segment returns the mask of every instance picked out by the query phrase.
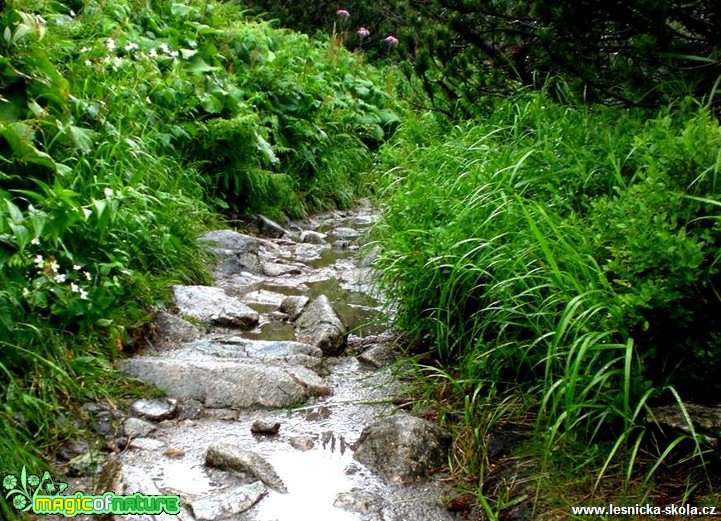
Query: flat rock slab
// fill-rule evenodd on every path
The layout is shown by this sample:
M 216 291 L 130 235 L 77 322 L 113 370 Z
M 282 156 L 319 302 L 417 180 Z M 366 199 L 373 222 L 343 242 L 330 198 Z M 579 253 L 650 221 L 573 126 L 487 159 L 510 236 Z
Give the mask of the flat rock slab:
M 657 423 L 662 429 L 666 429 L 704 436 L 706 442 L 715 447 L 719 445 L 719 435 L 721 431 L 721 406 L 702 405 L 691 403 L 685 403 L 684 408 L 693 426 L 693 433 L 685 414 L 677 404 L 655 407 L 651 409 L 652 414 L 647 419 L 647 423 Z
M 180 398 L 197 400 L 207 407 L 217 408 L 243 409 L 260 407 L 275 408 L 284 408 L 304 402 L 310 397 L 330 394 L 330 389 L 316 373 L 307 368 L 284 365 L 275 366 L 262 363 L 242 360 L 208 359 L 189 360 L 181 358 L 136 357 L 122 362 L 121 368 L 124 372 L 145 382 L 166 390 L 172 396 Z
M 161 398 L 153 399 L 141 399 L 134 402 L 130 408 L 131 413 L 136 416 L 148 420 L 157 422 L 173 418 L 177 413 L 177 401 L 173 399 Z
M 176 358 L 199 359 L 217 358 L 234 359 L 246 359 L 274 363 L 286 362 L 291 365 L 298 365 L 311 368 L 319 365 L 323 354 L 322 350 L 309 344 L 295 341 L 277 340 L 258 340 L 245 338 L 237 336 L 225 336 L 221 337 L 208 338 L 187 344 L 185 348 L 175 353 Z
M 282 294 L 263 289 L 248 292 L 239 297 L 245 304 L 259 304 L 279 307 L 286 296 Z
M 253 451 L 242 449 L 226 443 L 211 445 L 207 450 L 205 459 L 206 465 L 226 470 L 231 470 L 252 475 L 269 487 L 281 493 L 287 493 L 287 488 L 270 463 L 269 463 L 261 456 Z
M 251 484 L 234 487 L 229 489 L 215 492 L 210 496 L 201 498 L 196 500 L 191 503 L 191 507 L 197 521 L 214 521 L 228 518 L 242 513 L 249 509 L 267 494 L 268 490 L 262 482 L 258 481 Z
M 183 286 L 175 285 L 173 289 L 174 299 L 180 313 L 200 321 L 211 324 L 236 327 L 247 329 L 254 327 L 259 321 L 258 313 L 238 299 L 227 295 L 223 289 L 217 287 L 203 286 Z
M 345 327 L 325 295 L 321 295 L 304 309 L 296 322 L 297 338 L 301 341 L 311 344 L 321 349 L 325 355 L 332 355 L 339 354 L 345 347 L 347 336 Z
M 262 264 L 262 272 L 266 275 L 270 277 L 280 277 L 286 275 L 296 275 L 301 274 L 302 270 L 300 266 L 289 264 L 280 263 L 274 262 L 266 262 Z
M 155 424 L 139 418 L 130 417 L 125 420 L 123 427 L 123 431 L 126 436 L 132 438 L 139 438 L 147 436 L 157 428 Z
M 404 414 L 398 414 L 375 422 L 364 429 L 355 446 L 354 458 L 365 465 L 378 472 L 391 482 L 398 484 L 408 484 L 427 479 L 434 470 L 446 466 L 451 437 L 434 424 L 423 419 Z

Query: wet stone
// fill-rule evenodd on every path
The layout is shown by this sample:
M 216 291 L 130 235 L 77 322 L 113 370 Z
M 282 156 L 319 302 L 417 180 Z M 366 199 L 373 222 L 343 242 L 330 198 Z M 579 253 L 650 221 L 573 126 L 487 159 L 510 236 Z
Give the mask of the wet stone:
M 295 321 L 301 313 L 309 301 L 309 297 L 305 296 L 287 296 L 280 304 L 280 311 L 287 314 L 291 321 Z
M 165 443 L 161 441 L 151 438 L 144 438 L 140 437 L 142 438 L 137 438 L 130 441 L 129 447 L 149 451 L 156 451 L 160 449 L 165 447 Z
M 371 493 L 365 492 L 360 489 L 355 488 L 349 491 L 337 494 L 334 502 L 334 506 L 345 510 L 355 512 L 363 515 L 371 513 L 376 513 L 381 511 L 381 502 L 379 498 Z
M 362 234 L 360 232 L 352 228 L 346 227 L 339 227 L 332 230 L 331 234 L 335 237 L 346 239 L 353 239 L 358 237 Z
M 297 336 L 300 341 L 309 343 L 321 349 L 325 355 L 333 355 L 338 354 L 344 349 L 347 335 L 343 324 L 325 295 L 321 295 L 317 299 L 307 306 L 297 320 Z
M 708 444 L 715 447 L 719 445 L 719 436 L 721 432 L 721 406 L 702 405 L 691 403 L 685 403 L 684 408 L 693 425 L 694 433 L 690 428 L 684 413 L 677 404 L 655 407 L 651 409 L 652 414 L 647 419 L 647 423 L 657 423 L 662 429 L 690 434 L 702 435 Z
M 160 310 L 155 316 L 155 321 L 156 333 L 161 342 L 180 343 L 196 340 L 202 336 L 202 332 L 195 326 L 186 320 L 182 318 Z
M 224 326 L 230 326 L 242 328 L 250 328 L 257 324 L 259 319 L 258 313 L 236 298 L 228 296 L 223 289 L 217 287 L 203 286 L 183 286 L 175 285 L 173 289 L 174 298 L 179 311 L 183 315 L 191 317 L 202 322 Z
M 260 304 L 273 306 L 277 308 L 286 297 L 286 296 L 279 293 L 272 292 L 264 289 L 248 292 L 240 297 L 245 304 Z
M 354 458 L 387 478 L 390 482 L 398 484 L 407 484 L 427 479 L 433 471 L 447 464 L 447 456 L 450 445 L 450 436 L 434 424 L 423 419 L 404 414 L 398 414 L 375 422 L 364 429 L 355 446 Z
M 227 409 L 221 408 L 219 409 L 205 409 L 203 414 L 203 418 L 224 421 L 230 421 L 237 420 L 238 416 L 238 412 L 232 409 Z
M 214 253 L 219 260 L 215 270 L 217 275 L 226 276 L 244 272 L 259 273 L 260 269 L 258 254 L 260 242 L 257 238 L 226 229 L 227 230 L 217 230 L 206 233 L 199 238 L 200 242 L 206 245 L 208 249 Z
M 262 264 L 262 270 L 264 274 L 270 277 L 279 277 L 285 275 L 297 275 L 301 273 L 301 268 L 298 266 L 279 263 L 273 262 L 267 262 Z
M 251 433 L 255 434 L 264 435 L 277 435 L 279 431 L 281 424 L 280 422 L 277 422 L 265 420 L 257 420 L 252 423 L 251 429 Z
M 349 219 L 350 224 L 358 226 L 369 226 L 377 221 L 377 217 L 372 215 L 358 215 L 353 217 Z
M 196 500 L 191 503 L 191 507 L 197 521 L 214 521 L 223 519 L 240 514 L 249 509 L 264 497 L 268 492 L 265 486 L 259 481 L 251 484 L 234 487 L 229 489 L 215 492 L 210 496 L 201 498 Z
M 369 364 L 376 368 L 384 367 L 397 361 L 399 357 L 395 346 L 391 344 L 373 344 L 357 357 L 359 361 Z
M 225 470 L 231 470 L 252 475 L 269 487 L 281 493 L 287 493 L 287 488 L 270 463 L 257 453 L 239 448 L 226 443 L 222 444 L 211 445 L 207 450 L 205 459 L 206 465 Z
M 254 222 L 260 236 L 274 238 L 280 238 L 288 234 L 288 232 L 281 225 L 270 219 L 262 215 L 255 215 Z
M 263 278 L 246 272 L 242 272 L 222 279 L 217 282 L 217 286 L 225 290 L 229 294 L 243 294 L 254 290 L 257 286 L 263 282 Z
M 87 440 L 81 439 L 70 440 L 63 444 L 63 445 L 58 452 L 58 456 L 63 460 L 68 461 L 80 455 L 82 455 L 90 451 L 90 446 Z
M 121 462 L 117 460 L 108 462 L 103 468 L 98 479 L 95 490 L 96 494 L 100 494 L 110 491 L 118 495 L 131 495 L 135 493 L 151 496 L 163 495 L 150 476 L 141 468 Z M 188 517 L 182 514 L 183 511 L 181 507 L 181 515 L 172 515 L 164 513 L 142 517 L 150 521 L 187 521 Z M 118 521 L 132 518 L 132 516 L 116 516 L 110 518 Z
M 313 449 L 315 445 L 313 438 L 302 436 L 296 436 L 298 437 L 293 437 L 288 440 L 290 445 L 297 450 L 304 452 Z
M 345 240 L 340 239 L 335 241 L 331 244 L 332 248 L 336 250 L 346 250 L 350 248 L 352 242 Z
M 320 349 L 306 343 L 286 340 L 261 340 L 245 338 L 237 336 L 224 336 L 216 338 L 201 340 L 187 346 L 187 351 L 178 354 L 190 358 L 197 358 L 202 355 L 207 357 L 233 359 L 245 359 L 261 361 L 284 361 L 296 365 L 311 367 L 317 366 L 323 353 Z
M 320 245 L 321 244 L 325 244 L 327 236 L 327 234 L 314 231 L 311 230 L 301 231 L 300 238 L 300 242 Z
M 145 437 L 156 429 L 156 425 L 145 420 L 138 418 L 130 417 L 125 420 L 123 427 L 123 431 L 126 436 L 133 438 Z
M 178 411 L 177 418 L 180 420 L 193 420 L 197 419 L 201 417 L 203 412 L 203 406 L 201 402 L 197 400 L 191 399 L 187 399 L 178 402 Z
M 171 395 L 180 399 L 193 399 L 202 402 L 206 407 L 240 409 L 260 407 L 275 408 L 288 407 L 303 402 L 311 396 L 327 395 L 331 391 L 318 375 L 309 369 L 287 365 L 271 365 L 266 363 L 240 360 L 218 359 L 201 359 L 195 360 L 154 357 L 136 357 L 124 361 L 121 368 L 124 372 L 145 382 L 164 389 Z
M 130 408 L 131 413 L 137 417 L 152 421 L 158 422 L 164 420 L 173 418 L 177 412 L 177 400 L 165 398 L 157 398 L 155 399 L 141 399 L 134 402 Z
M 68 462 L 68 473 L 72 476 L 84 476 L 96 474 L 101 468 L 107 459 L 107 455 L 102 452 L 93 450 L 75 457 Z

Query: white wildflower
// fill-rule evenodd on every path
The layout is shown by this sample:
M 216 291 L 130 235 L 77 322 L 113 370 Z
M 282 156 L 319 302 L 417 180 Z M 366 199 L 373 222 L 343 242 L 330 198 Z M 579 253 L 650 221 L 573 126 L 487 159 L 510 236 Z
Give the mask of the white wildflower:
M 79 293 L 80 289 L 78 285 L 74 283 L 71 283 L 70 288 L 71 288 L 71 292 L 75 293 Z
M 115 50 L 116 46 L 115 42 L 112 38 L 108 38 L 106 41 L 106 46 L 109 51 L 111 51 Z
M 78 271 L 80 271 L 82 267 L 79 265 L 75 265 L 77 264 L 73 265 L 73 270 Z
M 85 60 L 84 64 L 88 67 L 92 66 L 92 64 L 91 60 Z
M 176 50 L 174 50 L 169 52 L 170 57 L 175 58 L 177 58 L 179 56 L 179 52 Z
M 157 58 L 158 55 L 156 50 L 155 48 L 151 48 L 149 52 L 149 57 L 152 58 Z
M 66 275 L 61 273 L 59 273 L 54 276 L 54 278 L 55 282 L 60 283 L 62 283 L 66 281 Z
M 124 63 L 122 58 L 118 56 L 117 56 L 113 58 L 112 63 L 113 69 L 116 70 L 122 66 L 123 64 Z
M 79 52 L 81 53 L 85 53 L 90 51 L 90 48 L 86 47 L 82 47 Z
M 79 291 L 80 297 L 80 299 L 85 300 L 87 300 L 88 296 L 88 295 L 87 291 L 82 288 L 81 287 Z
M 84 272 L 85 279 L 89 281 L 92 280 L 92 277 L 90 273 L 88 272 Z
M 49 265 L 49 267 L 52 273 L 57 273 L 59 268 L 59 267 L 58 263 L 54 260 L 52 260 Z
M 161 43 L 159 47 L 162 52 L 166 53 L 166 54 L 170 52 L 170 50 L 168 46 L 164 41 L 163 43 Z
M 31 246 L 32 245 L 39 245 L 40 243 L 39 239 L 37 238 L 35 238 L 30 241 Z
M 38 254 L 35 258 L 33 262 L 40 268 L 42 268 L 44 265 L 44 259 L 42 255 Z

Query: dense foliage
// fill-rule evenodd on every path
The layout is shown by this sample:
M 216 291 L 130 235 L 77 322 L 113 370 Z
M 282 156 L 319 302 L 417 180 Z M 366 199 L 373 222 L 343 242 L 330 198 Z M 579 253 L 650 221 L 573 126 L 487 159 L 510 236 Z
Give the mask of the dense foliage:
M 511 93 L 522 86 L 545 87 L 561 78 L 565 84 L 563 90 L 551 92 L 587 102 L 602 102 L 658 107 L 682 95 L 707 96 L 714 92 L 721 73 L 721 13 L 718 3 L 709 1 L 692 2 L 649 0 L 619 1 L 589 0 L 582 1 L 454 0 L 384 0 L 376 2 L 318 2 L 311 10 L 297 3 L 274 0 L 250 0 L 248 5 L 259 6 L 287 26 L 311 33 L 319 29 L 328 31 L 335 21 L 329 16 L 335 6 L 347 8 L 352 14 L 350 27 L 367 26 L 381 40 L 387 34 L 397 34 L 401 42 L 400 49 L 408 61 L 406 70 L 422 82 L 435 107 L 451 114 L 479 114 L 486 108 L 476 106 L 486 95 Z M 348 44 L 355 47 L 361 43 L 353 32 Z
M 398 122 L 390 96 L 381 88 L 377 73 L 340 47 L 245 18 L 236 3 L 196 2 L 181 3 L 91 0 L 70 4 L 18 1 L 4 3 L 0 18 L 0 379 L 4 395 L 0 409 L 0 452 L 6 465 L 29 463 L 24 448 L 32 454 L 59 429 L 72 427 L 62 419 L 75 402 L 105 394 L 114 377 L 106 361 L 137 341 L 154 308 L 162 306 L 171 282 L 208 281 L 205 258 L 194 242 L 197 234 L 218 219 L 213 210 L 298 216 L 309 210 L 350 205 L 364 188 L 362 175 L 371 153 L 393 132 Z
M 76 427 L 67 417 L 81 402 L 109 395 L 119 383 L 108 362 L 143 338 L 153 310 L 163 306 L 171 283 L 208 281 L 205 259 L 194 238 L 221 218 L 259 212 L 279 217 L 350 204 L 370 185 L 366 170 L 379 173 L 374 186 L 382 216 L 375 233 L 383 250 L 377 264 L 399 326 L 436 352 L 436 369 L 454 383 L 472 441 L 466 451 L 470 473 L 483 474 L 486 426 L 479 421 L 477 403 L 497 397 L 520 396 L 547 455 L 558 449 L 580 452 L 606 441 L 600 475 L 619 454 L 628 480 L 641 450 L 647 405 L 668 400 L 716 400 L 721 394 L 717 374 L 721 368 L 721 132 L 717 119 L 721 15 L 714 2 L 672 2 L 386 0 L 379 2 L 214 1 L 100 0 L 71 1 L 15 0 L 0 3 L 0 386 L 0 455 L 8 466 L 27 464 Z M 298 34 L 248 16 L 247 6 L 308 34 Z M 409 102 L 400 108 L 398 92 Z
M 529 95 L 495 105 L 490 118 L 453 125 L 432 115 L 405 122 L 394 144 L 382 150 L 387 171 L 379 200 L 384 214 L 376 232 L 383 249 L 378 265 L 384 290 L 394 302 L 398 325 L 435 351 L 468 408 L 483 397 L 501 396 L 521 392 L 537 422 L 538 435 L 548 449 L 620 440 L 611 454 L 644 430 L 649 404 L 677 400 L 716 401 L 721 395 L 717 374 L 721 367 L 721 131 L 706 107 L 679 107 L 653 115 L 602 107 L 578 109 L 558 105 L 543 95 Z M 482 428 L 469 410 L 465 411 L 472 433 Z M 624 453 L 630 469 L 637 452 Z

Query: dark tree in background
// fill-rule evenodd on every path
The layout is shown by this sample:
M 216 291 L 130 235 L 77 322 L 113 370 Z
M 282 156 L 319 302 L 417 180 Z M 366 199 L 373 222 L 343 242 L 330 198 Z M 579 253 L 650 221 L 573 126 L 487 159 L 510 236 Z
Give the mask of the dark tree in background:
M 368 27 L 374 36 L 365 42 L 370 57 L 383 57 L 381 37 L 393 33 L 400 38 L 399 51 L 407 57 L 437 107 L 454 112 L 473 112 L 473 105 L 484 96 L 508 93 L 520 87 L 551 88 L 563 85 L 556 91 L 568 101 L 613 103 L 653 107 L 687 95 L 709 96 L 714 92 L 721 73 L 721 0 L 532 0 L 389 0 L 333 2 L 306 2 L 282 0 L 251 0 L 251 6 L 276 18 L 284 25 L 310 33 L 333 28 L 336 9 L 348 9 L 352 15 L 347 27 L 349 47 L 358 46 L 354 31 L 359 26 Z

